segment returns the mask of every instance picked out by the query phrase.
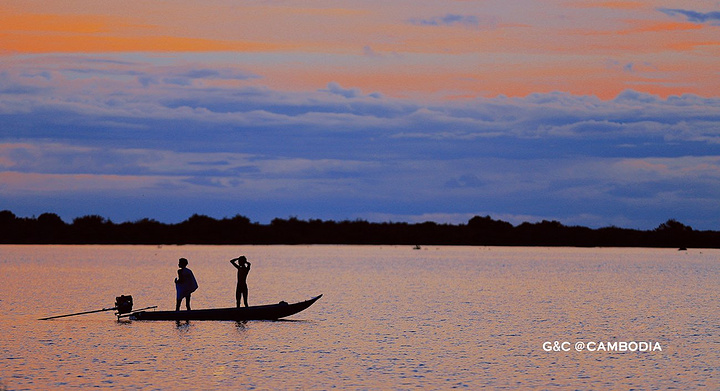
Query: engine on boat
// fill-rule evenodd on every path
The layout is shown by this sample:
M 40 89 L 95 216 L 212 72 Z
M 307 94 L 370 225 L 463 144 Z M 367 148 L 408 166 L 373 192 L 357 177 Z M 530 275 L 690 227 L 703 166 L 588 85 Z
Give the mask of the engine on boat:
M 116 298 L 115 307 L 119 315 L 128 313 L 132 312 L 133 300 L 131 295 L 122 295 Z

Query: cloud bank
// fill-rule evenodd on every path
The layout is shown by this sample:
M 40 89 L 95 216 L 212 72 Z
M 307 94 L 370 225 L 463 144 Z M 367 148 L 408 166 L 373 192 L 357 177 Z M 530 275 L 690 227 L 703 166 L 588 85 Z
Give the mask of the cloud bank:
M 684 16 L 688 21 L 696 23 L 716 22 L 720 22 L 720 11 L 702 12 L 692 10 L 680 9 L 674 9 L 662 8 L 659 10 L 668 15 L 673 16 L 678 16 L 676 15 Z
M 497 26 L 497 23 L 494 18 L 486 17 L 482 18 L 475 15 L 468 15 L 452 14 L 450 13 L 445 15 L 422 19 L 413 18 L 409 20 L 410 24 L 422 26 L 458 26 L 475 29 L 484 28 L 493 28 Z
M 342 220 L 354 218 L 414 221 L 430 216 L 458 224 L 479 213 L 519 223 L 525 220 L 555 219 L 567 224 L 651 228 L 672 217 L 697 228 L 717 228 L 720 212 L 715 196 L 720 192 L 720 99 L 689 95 L 662 97 L 628 90 L 609 100 L 560 92 L 430 103 L 417 100 L 392 98 L 331 81 L 323 90 L 284 91 L 263 86 L 261 78 L 239 67 L 212 68 L 196 64 L 166 66 L 114 58 L 64 57 L 6 68 L 0 75 L 0 196 L 6 209 L 33 215 L 53 211 L 66 218 L 95 213 L 120 221 L 148 217 L 169 222 L 178 222 L 197 212 L 219 217 L 242 214 L 260 222 L 288 216 Z

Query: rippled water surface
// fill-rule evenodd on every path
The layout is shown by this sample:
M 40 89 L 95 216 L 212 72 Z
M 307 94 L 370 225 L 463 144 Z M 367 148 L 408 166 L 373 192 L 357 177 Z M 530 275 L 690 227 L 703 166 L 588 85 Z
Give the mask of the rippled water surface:
M 720 388 L 720 311 L 718 301 L 720 282 L 720 250 L 528 248 L 461 247 L 343 246 L 0 246 L 0 389 L 118 388 L 123 389 L 439 389 L 462 388 L 667 389 Z M 193 308 L 234 306 L 235 272 L 228 259 L 245 253 L 253 265 L 248 279 L 251 305 L 300 301 L 322 293 L 324 298 L 289 321 L 213 322 L 157 322 L 119 321 L 109 312 L 38 322 L 44 316 L 111 307 L 119 294 L 132 294 L 137 308 L 156 304 L 162 309 L 174 309 L 174 280 L 178 256 L 187 257 L 200 285 L 192 300 Z M 598 343 L 649 342 L 654 351 L 597 351 Z M 577 341 L 594 346 L 596 351 L 576 350 Z

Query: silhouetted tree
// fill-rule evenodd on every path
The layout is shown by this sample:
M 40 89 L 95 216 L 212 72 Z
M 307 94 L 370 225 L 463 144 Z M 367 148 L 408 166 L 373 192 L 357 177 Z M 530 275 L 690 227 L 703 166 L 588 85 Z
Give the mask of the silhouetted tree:
M 670 219 L 660 225 L 654 230 L 660 232 L 670 232 L 674 233 L 685 232 L 691 232 L 693 231 L 692 227 L 683 224 L 674 219 Z
M 687 247 L 693 244 L 692 235 L 693 229 L 689 226 L 683 224 L 674 219 L 670 219 L 661 224 L 655 229 L 656 235 L 654 235 L 657 241 L 654 245 L 659 246 Z
M 67 225 L 57 214 L 51 213 L 43 213 L 37 218 L 36 231 L 36 241 L 43 243 L 64 243 L 67 239 Z
M 493 245 L 507 243 L 511 238 L 513 228 L 512 224 L 502 221 L 494 220 L 489 216 L 482 217 L 476 216 L 469 220 L 467 226 L 472 235 L 471 239 L 473 244 L 488 245 Z
M 526 222 L 517 226 L 489 217 L 473 216 L 466 225 L 439 224 L 432 222 L 411 224 L 403 222 L 372 223 L 362 220 L 336 222 L 313 219 L 306 221 L 293 217 L 286 219 L 275 218 L 267 225 L 253 223 L 246 217 L 239 215 L 219 220 L 203 215 L 195 214 L 179 224 L 165 224 L 147 218 L 118 225 L 98 215 L 90 215 L 77 218 L 68 225 L 55 213 L 44 213 L 37 218 L 18 218 L 12 211 L 4 210 L 0 212 L 0 243 L 93 243 L 106 244 L 117 243 L 140 244 L 369 244 L 446 245 L 517 245 L 540 246 L 625 246 L 648 247 L 701 247 L 720 248 L 720 231 L 696 231 L 674 219 L 669 220 L 650 231 L 609 227 L 597 229 L 564 225 L 557 221 Z
M 25 233 L 21 231 L 20 223 L 15 214 L 8 210 L 0 211 L 0 242 L 5 243 L 26 243 Z
M 14 213 L 8 210 L 4 210 L 0 211 L 0 225 L 4 225 L 2 226 L 8 225 L 14 223 L 17 217 Z
M 174 239 L 169 226 L 152 219 L 145 218 L 131 223 L 123 223 L 116 227 L 116 236 L 119 242 L 125 243 L 142 244 L 163 244 L 172 243 Z
M 213 243 L 216 235 L 219 230 L 217 224 L 217 220 L 205 215 L 195 214 L 180 224 L 178 228 L 180 238 L 182 243 L 193 243 L 200 244 Z
M 114 225 L 110 220 L 98 215 L 88 215 L 79 218 L 75 218 L 72 223 L 73 239 L 72 241 L 76 243 L 94 243 L 101 244 L 116 243 L 117 239 L 113 234 L 112 229 Z

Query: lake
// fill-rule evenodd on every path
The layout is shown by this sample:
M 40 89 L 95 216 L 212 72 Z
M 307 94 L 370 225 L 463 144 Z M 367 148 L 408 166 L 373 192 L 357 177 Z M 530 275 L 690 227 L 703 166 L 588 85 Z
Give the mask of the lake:
M 0 246 L 0 307 L 4 312 L 0 327 L 0 390 L 97 388 L 122 389 L 451 389 L 455 388 L 536 389 L 720 389 L 720 311 L 718 304 L 720 281 L 720 251 L 703 249 L 569 248 L 469 247 L 353 246 Z M 112 307 L 116 296 L 132 294 L 136 308 L 155 305 L 164 310 L 174 309 L 174 281 L 179 256 L 187 258 L 200 286 L 192 299 L 193 309 L 235 306 L 236 272 L 228 260 L 244 254 L 253 265 L 248 278 L 250 305 L 301 301 L 323 293 L 317 304 L 285 321 L 213 322 L 168 322 L 117 321 L 111 311 L 45 321 L 36 320 L 46 316 Z

